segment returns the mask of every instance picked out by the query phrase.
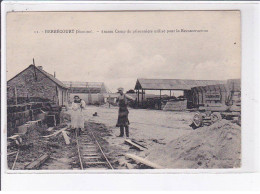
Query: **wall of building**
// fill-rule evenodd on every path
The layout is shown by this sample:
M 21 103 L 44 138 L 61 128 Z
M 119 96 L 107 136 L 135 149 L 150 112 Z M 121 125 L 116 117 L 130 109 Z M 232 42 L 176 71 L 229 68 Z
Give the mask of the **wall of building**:
M 21 73 L 17 76 L 9 81 L 8 80 L 7 86 L 9 87 L 8 90 L 8 98 L 15 98 L 15 92 L 18 98 L 19 97 L 38 97 L 43 99 L 47 99 L 53 101 L 58 104 L 59 101 L 62 102 L 61 95 L 58 96 L 59 93 L 60 95 L 62 90 L 67 91 L 63 89 L 58 87 L 57 85 L 41 72 L 36 69 L 35 68 L 35 71 L 33 66 L 32 66 L 28 68 L 28 69 Z
M 84 94 L 80 93 L 70 93 L 69 96 L 69 102 L 71 103 L 73 102 L 74 96 L 78 96 L 86 102 L 86 104 L 93 104 L 97 103 L 102 104 L 104 103 L 104 98 L 103 94 L 92 94 L 82 93 Z
M 57 86 L 58 94 L 58 103 L 60 106 L 63 105 L 67 106 L 68 104 L 67 100 L 68 92 L 69 91 L 62 89 L 64 88 L 58 87 Z

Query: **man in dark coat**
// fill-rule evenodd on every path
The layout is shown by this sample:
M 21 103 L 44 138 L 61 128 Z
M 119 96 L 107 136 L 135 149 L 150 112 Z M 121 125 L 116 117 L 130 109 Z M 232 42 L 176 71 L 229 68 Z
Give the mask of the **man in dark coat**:
M 127 139 L 129 136 L 129 123 L 128 116 L 129 112 L 127 108 L 127 100 L 125 94 L 123 92 L 123 88 L 118 88 L 119 94 L 117 101 L 119 105 L 118 121 L 117 122 L 116 127 L 120 127 L 120 133 L 119 137 L 123 137 L 124 135 L 124 127 L 125 129 Z

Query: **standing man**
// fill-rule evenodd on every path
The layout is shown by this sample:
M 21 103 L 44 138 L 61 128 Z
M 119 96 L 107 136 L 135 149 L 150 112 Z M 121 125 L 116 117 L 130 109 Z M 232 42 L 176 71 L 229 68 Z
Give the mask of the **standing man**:
M 79 136 L 80 134 L 80 133 L 84 128 L 84 121 L 83 108 L 84 110 L 86 106 L 86 102 L 85 104 L 84 100 L 80 99 L 79 96 L 74 96 L 74 100 L 72 104 L 71 122 L 71 127 L 76 130 L 76 132 L 78 131 Z
M 129 124 L 128 116 L 129 112 L 127 108 L 127 100 L 125 94 L 123 92 L 123 88 L 118 88 L 119 96 L 118 95 L 117 101 L 119 105 L 118 121 L 117 122 L 116 127 L 120 127 L 120 133 L 119 137 L 123 137 L 124 135 L 124 127 L 125 129 L 127 139 L 129 136 Z

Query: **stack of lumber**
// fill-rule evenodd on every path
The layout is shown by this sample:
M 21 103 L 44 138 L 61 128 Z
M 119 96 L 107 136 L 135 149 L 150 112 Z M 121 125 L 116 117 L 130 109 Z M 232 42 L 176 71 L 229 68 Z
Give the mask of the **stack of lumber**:
M 187 106 L 187 100 L 182 100 L 184 101 L 168 101 L 164 107 L 163 110 L 166 111 L 179 111 L 186 110 Z

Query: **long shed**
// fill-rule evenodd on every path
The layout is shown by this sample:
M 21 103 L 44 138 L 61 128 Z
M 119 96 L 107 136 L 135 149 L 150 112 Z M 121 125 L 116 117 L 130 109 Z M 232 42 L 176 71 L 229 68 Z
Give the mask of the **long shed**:
M 69 89 L 69 102 L 72 102 L 75 95 L 79 96 L 82 99 L 88 104 L 96 104 L 96 103 L 100 104 L 104 103 L 105 99 L 104 94 L 105 94 L 109 91 L 108 90 L 103 82 L 87 82 L 69 81 L 63 81 L 63 82 Z

